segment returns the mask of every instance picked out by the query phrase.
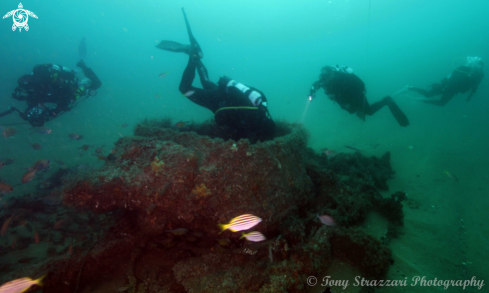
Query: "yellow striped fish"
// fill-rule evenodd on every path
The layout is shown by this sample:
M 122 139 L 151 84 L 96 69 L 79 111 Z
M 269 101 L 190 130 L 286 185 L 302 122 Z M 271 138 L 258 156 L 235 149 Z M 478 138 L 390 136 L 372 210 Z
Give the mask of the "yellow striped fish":
M 43 276 L 36 280 L 32 280 L 31 278 L 23 278 L 17 279 L 13 281 L 8 282 L 0 286 L 0 293 L 19 293 L 24 292 L 32 286 L 32 285 L 37 284 L 38 286 L 42 286 L 42 279 L 46 276 Z
M 266 240 L 266 237 L 261 233 L 257 231 L 252 231 L 254 232 L 246 233 L 248 234 L 242 233 L 242 236 L 239 238 L 245 238 L 249 241 L 256 242 L 258 242 Z
M 262 221 L 262 219 L 258 217 L 251 214 L 245 214 L 234 218 L 228 223 L 230 224 L 219 224 L 220 229 L 222 230 L 220 233 L 224 232 L 227 228 L 228 229 L 234 232 L 247 230 L 253 227 Z

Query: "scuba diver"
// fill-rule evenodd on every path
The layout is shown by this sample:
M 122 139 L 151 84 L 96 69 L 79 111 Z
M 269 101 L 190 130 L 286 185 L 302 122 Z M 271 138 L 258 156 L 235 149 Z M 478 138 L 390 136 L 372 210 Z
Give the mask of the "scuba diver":
M 12 97 L 18 100 L 27 102 L 27 108 L 23 113 L 14 107 L 9 108 L 10 112 L 17 111 L 22 119 L 27 121 L 34 127 L 38 127 L 43 126 L 45 122 L 52 120 L 64 111 L 69 111 L 79 98 L 87 95 L 92 96 L 96 95 L 96 90 L 101 86 L 101 82 L 91 69 L 87 67 L 83 61 L 76 63 L 83 71 L 86 78 L 79 80 L 75 76 L 75 72 L 66 67 L 60 65 L 46 64 L 35 65 L 32 74 L 24 75 L 18 79 L 18 85 L 12 93 Z M 48 103 L 55 104 L 55 108 L 44 105 Z
M 76 65 L 83 70 L 85 77 L 80 80 L 75 76 L 75 72 L 66 67 L 60 65 L 46 64 L 39 64 L 34 67 L 32 73 L 21 76 L 18 80 L 18 85 L 12 93 L 12 97 L 20 101 L 26 101 L 27 105 L 27 109 L 23 112 L 14 107 L 10 107 L 7 111 L 0 113 L 0 118 L 15 111 L 19 113 L 20 117 L 24 120 L 28 121 L 33 127 L 38 127 L 43 126 L 45 122 L 49 121 L 57 117 L 63 112 L 71 110 L 76 104 L 80 97 L 96 96 L 96 90 L 101 86 L 101 82 L 92 69 L 88 68 L 83 60 L 86 53 L 85 39 L 83 38 L 80 44 L 79 51 L 81 60 Z M 55 104 L 55 107 L 45 105 L 47 104 Z
M 466 101 L 470 101 L 477 90 L 481 81 L 484 76 L 482 59 L 478 57 L 472 57 L 468 56 L 466 60 L 466 64 L 457 68 L 448 76 L 441 80 L 441 83 L 433 83 L 430 90 L 410 86 L 406 87 L 408 91 L 413 91 L 419 93 L 427 98 L 429 98 L 440 95 L 442 97 L 438 100 L 423 99 L 422 101 L 425 103 L 434 105 L 443 106 L 451 100 L 456 94 L 469 92 Z
M 385 97 L 381 100 L 370 105 L 365 97 L 366 91 L 365 84 L 358 76 L 353 73 L 353 68 L 342 66 L 335 66 L 326 66 L 321 69 L 321 73 L 318 80 L 312 86 L 310 90 L 309 99 L 313 99 L 317 90 L 322 87 L 329 99 L 338 103 L 342 109 L 346 110 L 351 114 L 355 113 L 361 119 L 365 122 L 365 115 L 372 115 L 385 106 L 387 106 L 399 124 L 404 127 L 409 125 L 409 120 L 390 96 Z
M 206 68 L 202 62 L 203 53 L 199 45 L 192 34 L 184 9 L 182 8 L 191 45 L 184 45 L 171 41 L 162 41 L 155 47 L 172 52 L 182 52 L 189 55 L 189 59 L 181 80 L 179 88 L 180 92 L 190 100 L 195 103 L 208 109 L 214 113 L 216 123 L 226 128 L 229 135 L 235 140 L 246 138 L 253 142 L 269 140 L 274 138 L 275 124 L 270 115 L 267 106 L 267 99 L 263 92 L 255 88 L 247 86 L 228 77 L 221 77 L 217 84 L 211 82 Z M 194 87 L 193 88 L 192 83 L 195 77 L 195 71 L 198 72 L 203 89 Z

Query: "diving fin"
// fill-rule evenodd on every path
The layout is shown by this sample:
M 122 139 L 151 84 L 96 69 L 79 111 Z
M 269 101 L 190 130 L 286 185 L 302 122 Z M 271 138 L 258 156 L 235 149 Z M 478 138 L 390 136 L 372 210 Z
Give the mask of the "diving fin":
M 193 35 L 185 12 L 183 6 L 182 8 L 182 12 L 184 16 L 185 21 L 188 34 L 190 42 L 192 48 L 192 53 L 196 55 L 201 59 L 203 58 L 203 52 Z
M 408 92 L 409 92 L 409 91 L 411 87 L 410 85 L 406 85 L 406 86 L 399 90 L 389 95 L 394 98 L 395 98 L 404 94 Z
M 169 51 L 174 52 L 182 52 L 187 54 L 190 55 L 192 47 L 190 45 L 186 45 L 182 44 L 172 41 L 163 40 L 157 45 L 155 46 L 160 49 Z
M 388 99 L 387 107 L 388 106 L 391 112 L 399 124 L 400 126 L 405 127 L 409 125 L 409 121 L 407 117 L 398 106 L 391 97 L 387 97 L 385 98 Z

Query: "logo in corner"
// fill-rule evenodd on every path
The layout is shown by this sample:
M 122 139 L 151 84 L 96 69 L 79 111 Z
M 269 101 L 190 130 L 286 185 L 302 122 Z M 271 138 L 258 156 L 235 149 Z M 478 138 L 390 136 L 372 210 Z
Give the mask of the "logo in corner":
M 23 9 L 23 5 L 19 2 L 18 9 L 10 11 L 5 16 L 4 14 L 3 19 L 8 18 L 6 17 L 12 16 L 13 20 L 13 24 L 12 29 L 14 32 L 18 27 L 20 32 L 24 27 L 25 31 L 29 31 L 28 21 L 28 17 L 31 16 L 37 19 L 38 18 L 33 12 L 26 10 Z

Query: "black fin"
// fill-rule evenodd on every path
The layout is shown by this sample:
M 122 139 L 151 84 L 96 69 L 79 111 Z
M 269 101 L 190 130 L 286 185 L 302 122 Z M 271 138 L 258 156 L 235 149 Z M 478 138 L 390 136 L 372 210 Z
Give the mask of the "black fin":
M 391 112 L 399 124 L 400 126 L 405 127 L 409 125 L 409 121 L 407 117 L 398 106 L 394 101 L 393 99 L 389 97 L 390 101 L 388 104 L 388 106 Z
M 169 51 L 174 52 L 182 52 L 190 55 L 191 50 L 191 46 L 182 44 L 172 41 L 163 40 L 157 45 L 155 46 L 160 49 Z
M 182 9 L 182 13 L 183 13 L 187 29 L 188 34 L 192 49 L 193 54 L 196 54 L 201 60 L 203 57 L 203 52 L 200 46 L 194 37 L 191 31 L 191 29 L 185 12 L 183 6 Z

